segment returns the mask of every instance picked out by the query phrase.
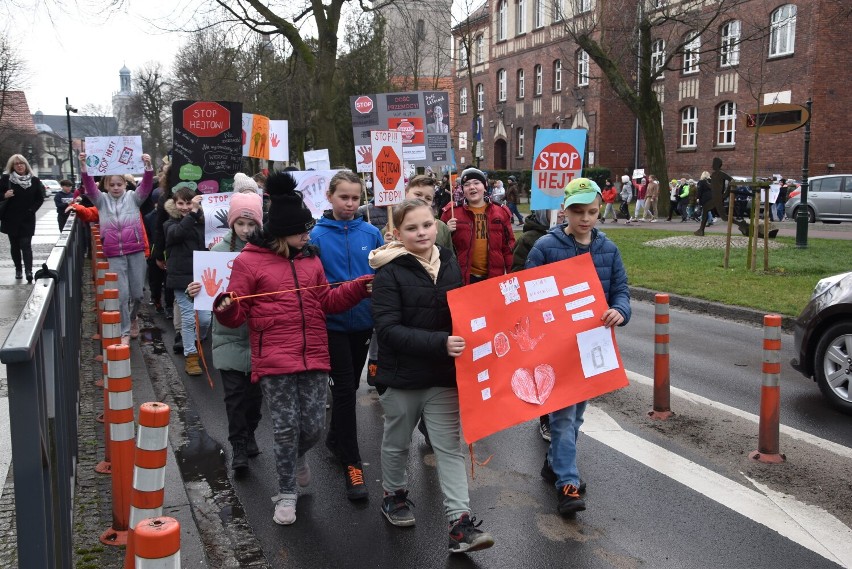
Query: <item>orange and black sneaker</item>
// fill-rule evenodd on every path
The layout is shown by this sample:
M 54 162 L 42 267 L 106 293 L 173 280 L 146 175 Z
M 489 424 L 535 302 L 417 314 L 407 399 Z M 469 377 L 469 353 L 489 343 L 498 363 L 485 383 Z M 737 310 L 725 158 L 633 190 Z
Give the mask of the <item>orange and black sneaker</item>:
M 489 548 L 494 545 L 494 538 L 488 533 L 479 529 L 482 522 L 477 522 L 476 517 L 472 517 L 466 513 L 450 524 L 449 537 L 449 553 L 458 553 L 471 552 Z
M 358 463 L 347 465 L 344 472 L 346 484 L 346 493 L 347 497 L 351 502 L 368 498 L 368 491 L 364 481 L 362 464 Z
M 580 511 L 584 511 L 586 507 L 584 500 L 580 496 L 577 487 L 571 484 L 567 484 L 559 490 L 558 497 L 558 511 L 560 515 L 570 515 Z

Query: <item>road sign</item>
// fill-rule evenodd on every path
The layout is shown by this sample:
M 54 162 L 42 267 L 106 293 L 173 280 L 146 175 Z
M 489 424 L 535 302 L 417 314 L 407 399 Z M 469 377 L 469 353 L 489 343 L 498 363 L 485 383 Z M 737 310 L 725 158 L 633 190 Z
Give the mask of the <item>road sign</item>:
M 404 179 L 402 175 L 402 133 L 395 131 L 370 131 L 371 139 L 373 163 L 375 206 L 386 206 L 395 205 L 402 202 L 404 198 Z
M 371 112 L 373 108 L 373 102 L 371 98 L 367 96 L 361 96 L 356 99 L 355 104 L 355 108 L 359 113 L 363 114 L 367 114 Z
M 804 107 L 799 105 L 783 103 L 765 105 L 760 108 L 760 113 L 751 113 L 746 115 L 746 128 L 755 128 L 759 125 L 761 133 L 771 134 L 788 132 L 800 128 L 808 122 L 809 118 L 809 111 Z
M 191 104 L 183 112 L 183 129 L 199 137 L 213 137 L 218 136 L 230 129 L 230 113 L 226 108 L 216 102 L 206 101 L 202 101 Z

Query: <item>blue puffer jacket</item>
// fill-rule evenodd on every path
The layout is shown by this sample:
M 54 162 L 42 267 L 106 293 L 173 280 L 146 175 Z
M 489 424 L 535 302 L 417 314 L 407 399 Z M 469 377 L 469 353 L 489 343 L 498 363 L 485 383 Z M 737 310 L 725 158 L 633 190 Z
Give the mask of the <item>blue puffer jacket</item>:
M 621 325 L 627 324 L 631 317 L 630 296 L 626 272 L 617 246 L 598 229 L 592 229 L 592 239 L 589 250 L 609 306 L 619 311 L 625 319 Z M 525 269 L 569 259 L 577 255 L 577 246 L 573 237 L 564 232 L 567 223 L 555 227 L 534 243 L 525 264 Z
M 371 251 L 384 245 L 384 240 L 379 230 L 358 215 L 352 220 L 343 221 L 334 219 L 330 212 L 326 212 L 311 232 L 309 242 L 318 247 L 326 278 L 329 283 L 349 281 L 374 272 L 368 262 L 368 256 Z M 370 301 L 366 298 L 353 308 L 345 312 L 337 314 L 329 314 L 326 319 L 327 329 L 336 332 L 350 332 L 368 330 L 373 327 Z

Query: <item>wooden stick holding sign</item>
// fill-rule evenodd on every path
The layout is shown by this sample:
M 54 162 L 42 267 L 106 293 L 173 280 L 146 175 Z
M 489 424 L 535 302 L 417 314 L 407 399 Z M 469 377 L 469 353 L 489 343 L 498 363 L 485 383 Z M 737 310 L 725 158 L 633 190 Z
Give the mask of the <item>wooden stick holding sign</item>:
M 396 131 L 370 131 L 370 135 L 373 160 L 374 198 L 376 207 L 387 206 L 389 225 L 389 229 L 393 232 L 392 206 L 401 203 L 405 198 L 404 181 L 402 173 L 402 135 Z

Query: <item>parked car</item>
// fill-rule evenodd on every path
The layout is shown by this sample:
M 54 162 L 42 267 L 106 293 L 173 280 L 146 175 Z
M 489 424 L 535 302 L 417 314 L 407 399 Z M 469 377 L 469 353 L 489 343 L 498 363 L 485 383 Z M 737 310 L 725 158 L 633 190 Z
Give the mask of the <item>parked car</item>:
M 811 299 L 796 320 L 794 330 L 794 345 L 796 357 L 789 363 L 806 377 L 813 377 L 822 393 L 834 407 L 846 413 L 852 414 L 852 271 L 821 279 L 816 285 Z
M 852 221 L 852 175 L 834 174 L 813 177 L 809 179 L 808 198 L 807 206 L 808 210 L 808 219 L 810 223 L 821 221 L 825 223 L 838 223 L 842 221 Z M 795 220 L 801 205 L 801 189 L 791 192 L 785 205 L 786 215 Z
M 62 190 L 61 189 L 59 182 L 55 180 L 48 179 L 46 180 L 41 180 L 42 183 L 45 189 L 45 198 L 51 197 Z

